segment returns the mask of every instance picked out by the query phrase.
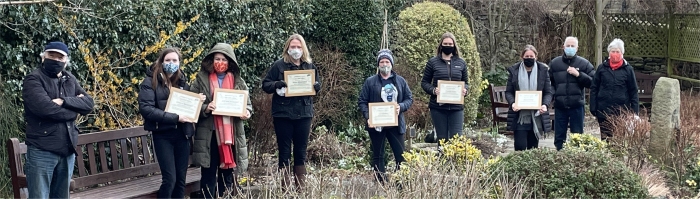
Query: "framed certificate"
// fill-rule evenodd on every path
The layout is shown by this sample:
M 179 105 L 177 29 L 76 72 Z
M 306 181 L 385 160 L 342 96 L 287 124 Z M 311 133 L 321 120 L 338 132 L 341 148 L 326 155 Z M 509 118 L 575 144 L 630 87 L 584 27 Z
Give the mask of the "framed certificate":
M 537 110 L 541 109 L 542 103 L 542 91 L 516 91 L 515 96 L 515 107 L 522 110 Z
M 203 102 L 201 99 L 199 94 L 194 93 L 173 87 L 170 89 L 170 93 L 168 99 L 165 110 L 165 112 L 174 113 L 178 115 L 186 117 L 190 119 L 195 123 L 198 121 L 198 117 L 200 113 Z
M 463 81 L 454 81 L 438 80 L 438 84 L 439 92 L 437 96 L 437 103 L 454 104 L 464 104 L 464 97 L 462 94 L 465 84 Z
M 242 90 L 235 90 L 229 89 L 215 88 L 214 93 L 213 100 L 216 105 L 216 109 L 211 113 L 214 115 L 219 115 L 239 117 L 244 116 L 247 112 L 247 103 L 249 95 L 248 91 Z
M 380 103 L 369 103 L 369 125 L 375 127 L 394 126 L 398 126 L 398 115 L 396 112 L 396 107 L 399 106 L 397 103 L 389 102 L 384 102 Z
M 313 86 L 315 82 L 315 70 L 292 70 L 290 71 L 284 71 L 284 81 L 286 82 L 287 86 L 286 90 L 285 97 L 304 96 L 308 96 L 317 94 Z

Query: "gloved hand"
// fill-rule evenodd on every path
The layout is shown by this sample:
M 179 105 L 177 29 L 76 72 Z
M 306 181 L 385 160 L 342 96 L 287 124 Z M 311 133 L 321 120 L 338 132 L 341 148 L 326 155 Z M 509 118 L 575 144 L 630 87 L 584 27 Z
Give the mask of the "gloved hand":
M 285 82 L 283 81 L 277 81 L 275 84 L 275 88 L 279 89 L 280 88 L 286 87 L 287 86 Z
M 316 81 L 314 85 L 313 85 L 315 90 L 317 91 L 321 89 L 321 85 L 320 82 Z

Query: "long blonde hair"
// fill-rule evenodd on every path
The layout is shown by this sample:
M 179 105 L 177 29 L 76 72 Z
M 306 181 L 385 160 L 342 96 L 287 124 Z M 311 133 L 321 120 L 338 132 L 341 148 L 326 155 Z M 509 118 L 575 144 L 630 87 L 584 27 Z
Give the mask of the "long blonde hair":
M 300 61 L 308 63 L 312 63 L 312 61 L 311 56 L 305 41 L 303 37 L 298 34 L 294 34 L 289 37 L 285 43 L 282 56 L 285 63 L 292 63 L 294 59 L 288 54 L 288 52 L 290 45 L 291 41 L 296 39 L 300 41 L 303 53 L 302 54 L 302 58 L 301 56 Z

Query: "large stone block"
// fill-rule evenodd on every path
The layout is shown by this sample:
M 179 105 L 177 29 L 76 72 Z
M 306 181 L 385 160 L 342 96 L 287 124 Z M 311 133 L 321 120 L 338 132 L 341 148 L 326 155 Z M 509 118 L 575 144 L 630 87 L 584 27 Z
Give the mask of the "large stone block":
M 652 103 L 651 118 L 650 117 L 651 128 L 649 152 L 653 158 L 662 161 L 664 157 L 665 152 L 674 145 L 673 141 L 677 132 L 680 127 L 680 85 L 677 79 L 661 77 L 657 82 L 654 88 Z

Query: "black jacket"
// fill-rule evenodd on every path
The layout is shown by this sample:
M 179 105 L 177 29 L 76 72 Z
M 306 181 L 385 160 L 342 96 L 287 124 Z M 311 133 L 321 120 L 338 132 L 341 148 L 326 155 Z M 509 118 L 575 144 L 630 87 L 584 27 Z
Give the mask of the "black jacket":
M 152 68 L 148 68 L 147 75 L 140 85 L 139 96 L 138 94 L 139 111 L 144 119 L 144 129 L 160 135 L 177 137 L 175 136 L 181 136 L 184 138 L 191 138 L 194 134 L 194 123 L 179 123 L 179 115 L 163 111 L 166 107 L 170 92 L 170 89 L 163 83 L 158 84 L 158 89 L 153 89 L 152 84 L 153 79 L 152 72 Z M 189 86 L 187 83 L 184 75 L 182 75 L 178 82 L 177 87 L 184 90 L 189 90 Z M 166 74 L 161 73 L 158 78 L 162 83 L 165 75 Z
M 449 110 L 462 110 L 464 109 L 463 105 L 457 104 L 445 104 L 441 105 L 436 102 L 437 98 L 433 91 L 437 86 L 438 80 L 461 81 L 465 81 L 465 88 L 469 89 L 468 78 L 468 66 L 462 58 L 454 56 L 451 59 L 450 65 L 440 57 L 439 56 L 435 56 L 429 59 L 424 70 L 421 85 L 422 89 L 430 96 L 429 108 Z
M 636 81 L 636 77 L 632 66 L 630 66 L 626 60 L 618 70 L 612 70 L 607 59 L 605 62 L 599 65 L 593 79 L 593 83 L 591 87 L 590 110 L 592 114 L 597 116 L 600 113 L 614 114 L 616 109 L 627 108 L 632 109 L 637 115 L 639 112 L 639 108 L 638 89 Z
M 308 118 L 313 117 L 314 113 L 313 106 L 313 100 L 311 96 L 286 97 L 276 94 L 276 90 L 275 83 L 284 80 L 284 71 L 289 70 L 294 70 L 293 67 L 299 70 L 315 70 L 315 79 L 318 84 L 315 84 L 314 88 L 317 94 L 321 88 L 321 78 L 315 65 L 311 63 L 302 62 L 301 66 L 297 67 L 292 63 L 287 63 L 280 59 L 273 63 L 262 83 L 262 89 L 269 94 L 273 94 L 271 110 L 272 114 L 272 117 L 281 117 L 293 119 Z
M 549 65 L 549 75 L 554 92 L 554 107 L 558 109 L 565 109 L 581 107 L 585 105 L 585 95 L 584 88 L 590 88 L 595 71 L 591 63 L 587 60 L 578 56 L 571 57 L 559 56 L 552 60 Z M 567 72 L 569 65 L 579 71 L 579 76 L 575 77 Z
M 367 78 L 364 83 L 358 99 L 358 106 L 364 117 L 366 122 L 369 118 L 369 108 L 368 103 L 380 102 L 384 102 L 381 96 L 383 86 L 381 80 L 381 75 L 377 74 Z M 410 108 L 413 102 L 412 93 L 405 79 L 392 71 L 392 76 L 389 78 L 396 87 L 398 94 L 396 101 L 400 105 L 399 124 L 400 133 L 404 134 L 406 130 L 405 125 L 404 112 Z M 366 124 L 366 129 L 368 129 L 368 125 Z
M 507 120 L 508 130 L 514 130 L 516 123 L 518 119 L 518 112 L 513 111 L 512 105 L 515 101 L 515 92 L 520 90 L 518 80 L 518 72 L 521 62 L 520 62 L 512 66 L 507 69 L 509 73 L 505 95 L 507 101 L 510 106 L 509 108 Z M 546 64 L 537 61 L 538 72 L 537 85 L 537 91 L 542 91 L 542 105 L 548 105 L 551 103 L 553 92 L 549 77 L 548 76 L 548 68 Z M 546 133 L 552 129 L 550 117 L 549 113 L 550 109 L 545 113 L 541 114 L 541 118 L 543 127 L 544 128 L 542 132 Z
M 24 77 L 22 95 L 25 111 L 24 115 L 26 123 L 26 143 L 42 150 L 49 151 L 58 155 L 65 156 L 76 153 L 77 139 L 79 131 L 75 123 L 78 114 L 86 115 L 92 111 L 94 106 L 94 101 L 85 91 L 80 85 L 77 79 L 70 73 L 66 71 L 62 71 L 62 77 L 58 78 L 48 76 L 42 67 Z M 51 100 L 59 98 L 64 100 L 63 104 L 60 106 Z M 82 97 L 76 97 L 82 94 Z

